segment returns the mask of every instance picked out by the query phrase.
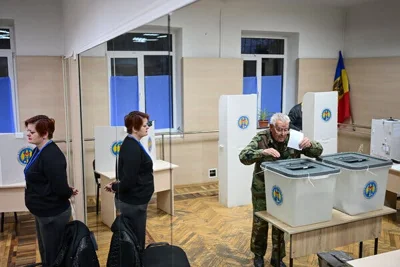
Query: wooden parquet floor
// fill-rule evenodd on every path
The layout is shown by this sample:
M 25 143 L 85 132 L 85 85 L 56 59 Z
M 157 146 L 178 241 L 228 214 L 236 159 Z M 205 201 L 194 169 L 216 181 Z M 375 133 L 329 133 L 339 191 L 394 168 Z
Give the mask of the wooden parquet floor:
M 218 203 L 218 187 L 216 183 L 196 186 L 180 187 L 176 189 L 175 208 L 175 216 L 171 217 L 164 212 L 157 210 L 153 200 L 149 206 L 147 228 L 146 243 L 161 242 L 168 242 L 182 247 L 186 252 L 193 267 L 240 266 L 252 266 L 252 254 L 249 247 L 252 218 L 252 205 L 227 209 Z M 19 213 L 19 222 L 15 228 L 13 215 L 7 213 L 4 233 L 0 233 L 0 267 L 11 266 L 23 266 L 40 261 L 36 239 L 33 217 L 28 213 Z M 101 223 L 100 215 L 96 216 L 95 207 L 89 207 L 88 220 L 89 227 L 95 234 L 99 249 L 97 252 L 101 266 L 106 266 L 107 257 L 112 233 L 108 227 Z M 400 227 L 388 218 L 384 218 L 383 229 L 379 242 L 379 253 L 400 249 Z M 318 266 L 318 259 L 316 255 L 295 259 L 294 266 L 303 267 L 309 267 Z M 335 249 L 344 251 L 353 257 L 358 258 L 358 243 Z M 364 242 L 364 256 L 373 255 L 373 240 Z M 269 237 L 267 253 L 265 257 L 266 266 L 268 266 L 271 250 L 271 242 Z M 288 264 L 288 259 L 284 258 L 285 263 Z

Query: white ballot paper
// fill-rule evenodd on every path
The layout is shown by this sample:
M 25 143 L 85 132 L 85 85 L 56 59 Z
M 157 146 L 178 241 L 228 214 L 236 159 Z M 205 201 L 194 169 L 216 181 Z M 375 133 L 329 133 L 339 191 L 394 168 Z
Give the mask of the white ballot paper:
M 288 147 L 298 150 L 301 150 L 300 146 L 299 146 L 304 137 L 304 134 L 301 132 L 291 129 L 290 130 L 290 135 L 288 143 Z

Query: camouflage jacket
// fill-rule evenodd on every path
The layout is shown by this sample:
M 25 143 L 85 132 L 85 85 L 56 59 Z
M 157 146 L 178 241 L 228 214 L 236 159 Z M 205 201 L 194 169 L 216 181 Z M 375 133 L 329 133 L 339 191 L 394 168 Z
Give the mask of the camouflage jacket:
M 320 143 L 311 140 L 311 147 L 304 149 L 300 151 L 292 148 L 288 148 L 287 146 L 289 138 L 289 134 L 284 142 L 280 143 L 273 140 L 269 129 L 267 129 L 258 133 L 246 147 L 240 152 L 239 157 L 240 160 L 243 164 L 248 165 L 255 163 L 253 177 L 252 190 L 253 194 L 264 194 L 265 189 L 264 180 L 264 174 L 260 166 L 262 162 L 269 161 L 279 160 L 284 159 L 299 158 L 302 153 L 306 156 L 315 158 L 322 154 L 323 148 Z M 268 148 L 273 148 L 277 150 L 280 154 L 280 158 L 275 158 L 269 155 L 267 156 L 263 155 L 262 151 Z

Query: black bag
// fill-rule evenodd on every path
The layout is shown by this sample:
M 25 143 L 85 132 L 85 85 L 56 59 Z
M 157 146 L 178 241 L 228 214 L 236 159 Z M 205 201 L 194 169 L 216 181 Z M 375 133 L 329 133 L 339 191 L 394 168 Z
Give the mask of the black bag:
M 342 267 L 349 266 L 345 263 L 348 261 L 353 260 L 353 258 L 342 251 L 331 251 L 329 252 L 322 252 L 317 254 L 319 261 L 319 266 L 322 267 Z
M 110 248 L 107 261 L 107 267 L 119 267 L 123 266 L 138 267 L 142 267 L 141 258 L 142 252 L 137 238 L 129 219 L 120 214 L 121 215 L 117 216 L 112 225 L 111 229 L 113 233 L 110 245 Z
M 98 260 L 96 252 L 97 248 L 97 244 L 93 235 L 85 224 L 80 221 L 75 220 L 68 223 L 65 228 L 64 234 L 62 239 L 62 243 L 56 258 L 55 262 L 50 266 L 55 267 L 100 267 Z M 25 267 L 42 266 L 42 263 L 28 265 Z
M 120 214 L 115 220 L 111 228 L 113 234 L 107 261 L 107 267 L 119 267 L 123 266 L 136 267 L 156 267 L 160 266 L 167 267 L 190 267 L 190 265 L 186 253 L 179 247 L 170 245 L 167 243 L 156 243 L 148 245 L 146 249 L 143 252 L 140 246 L 133 227 L 129 219 L 122 214 Z
M 100 267 L 98 260 L 96 252 L 97 244 L 93 235 L 85 224 L 80 221 L 75 220 L 68 223 L 65 229 L 62 244 L 56 259 L 52 267 L 68 267 L 72 266 L 77 267 Z
M 190 267 L 190 264 L 186 254 L 183 249 L 177 246 L 171 245 L 167 243 L 154 243 L 149 245 L 148 245 L 144 252 L 143 257 L 143 266 L 146 267 Z

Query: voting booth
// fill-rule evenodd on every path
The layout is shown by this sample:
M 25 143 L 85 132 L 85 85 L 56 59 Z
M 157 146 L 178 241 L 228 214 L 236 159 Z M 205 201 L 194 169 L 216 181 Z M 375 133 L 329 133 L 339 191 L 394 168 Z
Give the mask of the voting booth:
M 241 163 L 239 159 L 239 154 L 243 148 L 245 148 L 256 134 L 257 126 L 257 95 L 224 95 L 219 98 L 219 149 L 218 153 L 219 185 L 219 202 L 226 207 L 232 207 L 251 204 L 251 186 L 254 164 L 246 166 Z
M 303 98 L 303 104 L 302 108 L 303 118 L 302 123 L 304 136 L 312 140 L 319 142 L 323 147 L 323 155 L 337 153 L 337 118 L 338 96 L 336 90 L 331 92 L 310 92 L 305 94 Z
M 35 146 L 28 143 L 23 133 L 11 133 L 9 134 L 0 134 L 0 186 L 21 183 L 25 182 L 24 171 L 25 166 L 29 161 L 32 156 L 32 153 Z
M 105 172 L 115 172 L 116 158 L 119 153 L 120 147 L 127 134 L 126 128 L 123 126 L 96 126 L 95 129 L 95 149 L 96 171 Z M 152 126 L 149 128 L 147 136 L 142 138 L 140 141 L 146 151 L 151 157 L 154 162 L 156 159 L 156 148 L 154 128 L 155 128 L 155 123 L 153 122 Z

